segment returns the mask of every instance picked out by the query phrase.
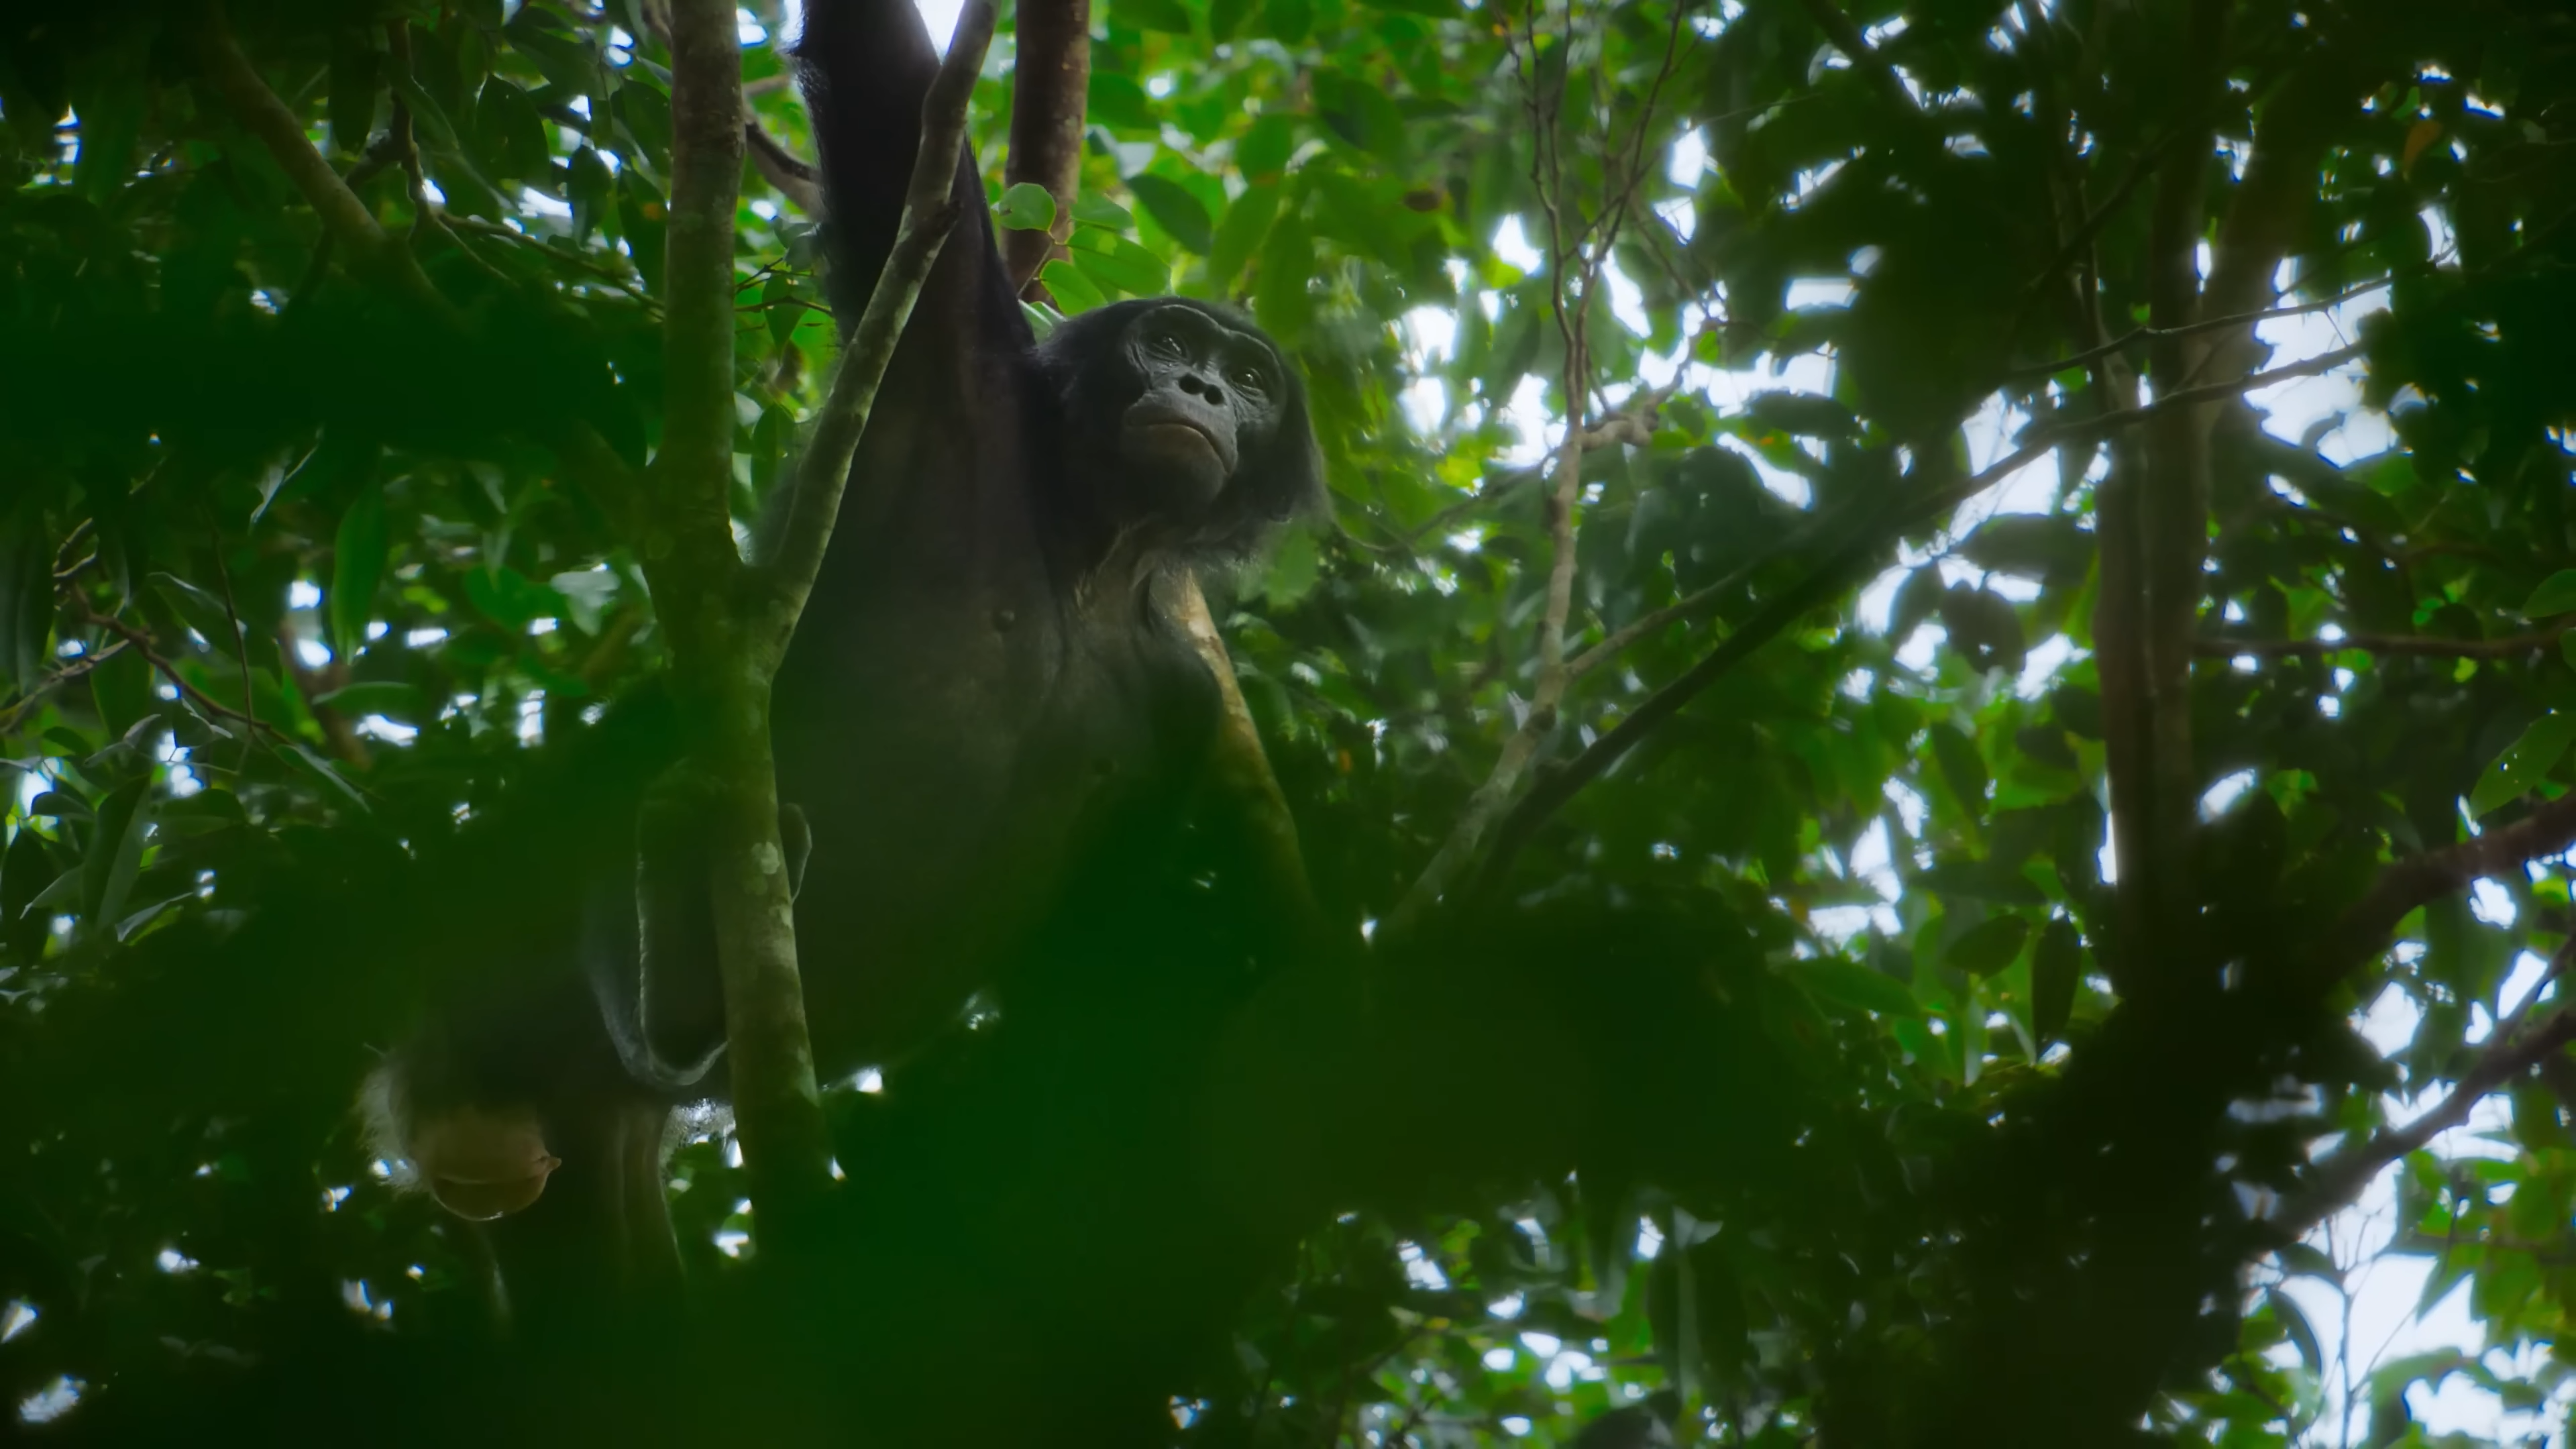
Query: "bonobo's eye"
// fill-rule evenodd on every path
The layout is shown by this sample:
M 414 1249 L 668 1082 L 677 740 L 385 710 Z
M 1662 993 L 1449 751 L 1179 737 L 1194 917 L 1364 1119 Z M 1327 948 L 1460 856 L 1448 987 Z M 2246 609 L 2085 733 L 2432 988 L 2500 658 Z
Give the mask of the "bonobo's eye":
M 1169 331 L 1161 331 L 1150 336 L 1148 344 L 1149 348 L 1159 355 L 1176 358 L 1185 356 L 1188 350 L 1177 335 Z
M 1229 372 L 1229 379 L 1238 386 L 1248 391 L 1259 392 L 1263 390 L 1263 379 L 1259 370 L 1250 364 L 1236 364 Z

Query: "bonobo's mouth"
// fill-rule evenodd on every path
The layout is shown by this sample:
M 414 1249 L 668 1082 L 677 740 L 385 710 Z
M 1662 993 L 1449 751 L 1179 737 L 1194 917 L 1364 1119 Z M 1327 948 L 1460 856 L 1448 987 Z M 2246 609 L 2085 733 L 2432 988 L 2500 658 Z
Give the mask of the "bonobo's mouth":
M 1219 431 L 1230 419 L 1194 404 L 1195 400 L 1158 392 L 1136 402 L 1127 412 L 1124 422 L 1125 449 L 1132 460 L 1158 462 L 1199 480 L 1212 489 L 1232 473 L 1236 462 L 1229 429 Z
M 1183 421 L 1156 421 L 1146 423 L 1136 430 L 1146 452 L 1154 456 L 1185 464 L 1223 469 L 1223 461 L 1211 432 L 1196 424 Z

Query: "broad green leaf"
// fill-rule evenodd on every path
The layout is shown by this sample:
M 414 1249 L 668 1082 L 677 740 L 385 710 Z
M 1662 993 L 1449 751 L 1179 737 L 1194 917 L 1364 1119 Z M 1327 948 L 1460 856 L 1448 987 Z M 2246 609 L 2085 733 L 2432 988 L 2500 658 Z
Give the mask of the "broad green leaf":
M 1949 945 L 1944 958 L 1946 964 L 1971 976 L 1989 975 L 2011 964 L 2017 958 L 2028 935 L 2028 922 L 2017 916 L 1994 916 L 1969 929 Z
M 124 904 L 138 872 L 149 831 L 151 815 L 151 779 L 147 773 L 118 786 L 99 802 L 97 817 L 82 863 L 82 912 L 93 928 L 112 925 L 122 916 Z
M 1904 984 L 1872 968 L 1838 958 L 1829 957 L 1801 963 L 1795 971 L 1796 980 L 1827 1001 L 1893 1016 L 1919 1019 L 1924 1015 L 1923 1008 Z
M 152 665 L 131 645 L 91 670 L 89 677 L 92 696 L 102 721 L 111 732 L 121 735 L 154 708 Z M 226 641 L 217 640 L 217 648 L 230 647 Z
M 2571 744 L 2576 744 L 2576 713 L 2551 713 L 2534 722 L 2489 765 L 2472 790 L 2470 804 L 2472 816 L 2481 816 L 2533 790 L 2566 754 Z
M 330 66 L 327 113 L 331 127 L 333 148 L 346 155 L 356 155 L 365 150 L 373 128 L 381 86 L 380 71 L 383 56 L 370 30 L 344 26 L 333 32 Z
M 1133 215 L 1124 207 L 1095 195 L 1085 194 L 1076 198 L 1072 208 L 1077 222 L 1122 233 L 1133 231 L 1135 223 Z
M 1040 271 L 1039 278 L 1062 311 L 1068 316 L 1092 310 L 1104 305 L 1107 300 L 1097 285 L 1069 261 L 1059 259 L 1048 262 Z
M 2034 1036 L 2044 1042 L 2060 1038 L 2070 1017 L 2081 973 L 2082 947 L 2076 927 L 2065 919 L 2052 919 L 2043 929 L 2032 962 L 2031 1030 Z
M 1142 297 L 1160 296 L 1170 291 L 1171 273 L 1169 265 L 1141 246 L 1124 238 L 1115 238 L 1113 246 L 1106 251 L 1076 251 L 1074 260 L 1086 274 L 1132 295 Z
M 346 716 L 380 715 L 403 722 L 421 722 L 435 713 L 420 690 L 407 683 L 381 681 L 354 683 L 315 699 L 315 705 L 332 709 Z
M 1263 17 L 1265 27 L 1273 38 L 1286 45 L 1295 46 L 1305 41 L 1313 27 L 1313 0 L 1263 0 Z
M 1150 217 L 1185 248 L 1205 256 L 1213 248 L 1213 222 L 1201 200 L 1175 181 L 1148 173 L 1140 173 L 1127 179 L 1127 186 Z
M 1176 0 L 1109 0 L 1108 12 L 1113 22 L 1124 22 L 1142 29 L 1188 36 L 1192 28 L 1188 11 Z
M 1210 288 L 1221 296 L 1231 294 L 1234 282 L 1268 234 L 1279 205 L 1279 187 L 1267 182 L 1251 185 L 1229 205 L 1222 221 L 1216 226 L 1207 257 L 1207 277 Z
M 1300 528 L 1291 531 L 1282 539 L 1272 559 L 1265 586 L 1266 600 L 1273 609 L 1283 609 L 1293 605 L 1313 588 L 1319 576 L 1320 554 L 1312 530 Z
M 1150 133 L 1158 129 L 1156 110 L 1139 83 L 1134 77 L 1095 65 L 1089 78 L 1087 114 L 1091 122 L 1122 131 Z M 1079 197 L 1076 203 L 1076 215 L 1082 215 Z
M 375 595 L 385 573 L 390 545 L 382 484 L 370 483 L 353 501 L 342 518 L 335 537 L 332 581 L 327 601 L 333 650 L 343 660 L 353 660 L 366 641 L 366 629 L 374 608 Z
M 1057 212 L 1054 197 L 1043 187 L 1027 181 L 1011 185 L 1005 191 L 995 212 L 998 225 L 1007 230 L 1051 231 L 1055 223 Z
M 597 151 L 586 145 L 576 149 L 568 161 L 568 195 L 573 211 L 573 241 L 577 244 L 584 242 L 601 227 L 614 205 L 615 180 Z
M 40 500 L 31 493 L 23 498 L 5 524 L 0 524 L 0 685 L 7 685 L 12 697 L 33 685 L 42 676 L 53 619 L 52 544 Z
M 2526 618 L 2543 619 L 2576 611 L 2576 568 L 2555 572 L 2537 587 L 2524 604 L 2521 611 Z
M 1297 137 L 1294 119 L 1289 114 L 1273 111 L 1258 117 L 1236 146 L 1235 161 L 1244 176 L 1255 183 L 1277 177 L 1285 167 L 1296 146 Z
M 1309 287 L 1315 264 L 1312 236 L 1300 219 L 1290 216 L 1276 223 L 1261 250 L 1255 282 L 1254 309 L 1258 321 L 1278 338 L 1293 339 L 1303 336 L 1312 308 Z

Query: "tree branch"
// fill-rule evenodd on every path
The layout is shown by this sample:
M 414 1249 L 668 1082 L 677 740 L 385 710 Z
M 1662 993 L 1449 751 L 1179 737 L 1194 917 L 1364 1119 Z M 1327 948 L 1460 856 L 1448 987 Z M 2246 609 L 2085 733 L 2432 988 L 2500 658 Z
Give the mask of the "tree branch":
M 1920 107 L 1895 68 L 1869 44 L 1861 28 L 1831 0 L 1803 0 L 1804 8 L 1837 50 L 1841 51 L 1856 69 L 1867 76 L 1902 113 L 1920 114 Z
M 2021 447 L 1968 479 L 1895 508 L 1881 527 L 1863 525 L 1810 574 L 1775 599 L 1684 674 L 1662 687 L 1567 765 L 1548 771 L 1502 822 L 1492 854 L 1479 874 L 1479 895 L 1499 884 L 1504 868 L 1540 824 L 1653 730 L 1761 645 L 1843 586 L 1845 571 L 1921 521 L 1958 506 L 2063 444 L 2096 438 L 2143 421 L 2162 412 L 2331 369 L 2359 353 L 2353 348 L 2225 383 L 2182 390 L 2139 407 L 2032 429 Z M 1621 648 L 1740 585 L 1746 572 L 1742 570 L 1612 637 Z M 1611 639 L 1574 661 L 1586 671 L 1608 660 Z M 1781 553 L 1836 530 L 1837 523 L 1822 520 L 1802 539 L 1793 539 Z
M 2348 650 L 2387 655 L 2491 659 L 2512 658 L 2551 647 L 2576 628 L 2576 621 L 2550 629 L 2500 638 L 2472 640 L 2406 635 L 2351 635 L 2335 640 L 2236 640 L 2209 637 L 2194 641 L 2194 654 L 2207 658 L 2236 658 L 2325 657 Z
M 2576 1012 L 2561 1008 L 2536 1027 L 2525 1026 L 2545 987 L 2562 976 L 2576 953 L 2576 937 L 2571 937 L 2553 958 L 2543 979 L 2535 984 L 2512 1019 L 2496 1028 L 2490 1046 L 2460 1077 L 2444 1101 L 2401 1128 L 2385 1131 L 2361 1146 L 2340 1152 L 2311 1168 L 2305 1188 L 2291 1204 L 2272 1217 L 2271 1222 L 2292 1239 L 2357 1197 L 2382 1168 L 2428 1146 L 2437 1136 L 2464 1121 L 2481 1100 L 2576 1039 Z
M 2512 824 L 2489 828 L 2475 838 L 2420 853 L 2386 866 L 2363 899 L 2344 912 L 2302 963 L 2295 966 L 2289 988 L 2305 998 L 2321 998 L 2363 963 L 2376 957 L 2407 914 L 2435 899 L 2467 888 L 2474 880 L 2520 870 L 2529 861 L 2565 852 L 2576 843 L 2576 791 L 2538 805 Z
M 1072 205 L 1077 195 L 1090 63 L 1089 42 L 1090 0 L 1025 0 L 1018 8 L 1014 97 L 1004 184 L 1035 184 L 1047 190 L 1056 203 L 1055 225 L 1048 231 L 1008 230 L 1001 237 L 1004 258 L 1015 289 L 1027 289 L 1050 258 L 1060 256 L 1073 224 Z
M 2293 306 L 2260 310 L 2201 320 L 2170 329 L 2139 326 L 2105 343 L 2048 363 L 2016 368 L 2004 375 L 2009 379 L 2037 376 L 2043 377 L 2085 366 L 2109 356 L 2125 352 L 2141 344 L 2254 325 L 2262 321 L 2304 315 L 2333 308 L 2355 298 L 2389 286 L 2389 280 L 2382 277 L 2322 300 Z
M 1551 89 L 1541 67 L 1526 80 L 1535 142 L 1532 179 L 1550 219 L 1549 265 L 1552 310 L 1564 347 L 1562 382 L 1567 424 L 1556 458 L 1556 477 L 1544 503 L 1551 564 L 1538 636 L 1535 683 L 1526 716 L 1505 740 L 1489 773 L 1470 797 L 1449 834 L 1384 921 L 1389 938 L 1406 933 L 1438 902 L 1509 805 L 1524 773 L 1555 726 L 1561 702 L 1575 676 L 1565 652 L 1577 559 L 1574 515 L 1589 436 L 1581 425 L 1592 380 L 1587 321 L 1602 272 L 1630 208 L 1644 164 L 1644 141 L 1664 85 L 1682 52 L 1684 7 L 1675 6 L 1664 55 L 1627 139 L 1624 167 L 1604 177 L 1601 211 L 1570 238 L 1562 216 L 1569 206 L 1555 137 L 1563 87 L 1562 72 Z M 1531 49 L 1535 58 L 1536 11 L 1533 7 Z
M 757 118 L 745 111 L 744 133 L 750 159 L 766 181 L 801 210 L 812 216 L 821 213 L 820 183 L 814 168 L 766 131 Z
M 314 211 L 327 232 L 360 268 L 381 276 L 414 301 L 443 315 L 453 315 L 451 306 L 430 281 L 408 249 L 386 233 L 363 202 L 308 139 L 298 119 L 265 83 L 224 24 L 220 4 L 208 3 L 197 41 L 210 78 L 238 120 L 263 146 Z
M 665 424 L 649 495 L 643 566 L 671 648 L 673 692 L 688 732 L 689 793 L 702 804 L 709 843 L 707 895 L 714 918 L 734 1106 L 758 1215 L 755 1230 L 768 1250 L 798 1258 L 815 1236 L 818 1208 L 831 1189 L 831 1146 L 812 1066 L 768 729 L 770 685 L 780 650 L 766 648 L 766 619 L 741 587 L 747 574 L 733 535 L 729 506 L 734 432 L 734 229 L 745 147 L 740 55 L 732 0 L 676 0 L 670 11 L 672 150 L 664 296 Z
M 891 358 L 933 264 L 957 218 L 956 167 L 965 136 L 966 112 L 996 20 L 992 0 L 967 0 L 942 63 L 924 99 L 920 137 L 897 236 L 865 309 L 836 363 L 828 392 L 800 460 L 790 509 L 765 565 L 769 603 L 762 627 L 765 645 L 781 656 L 813 585 L 842 506 L 853 458 Z

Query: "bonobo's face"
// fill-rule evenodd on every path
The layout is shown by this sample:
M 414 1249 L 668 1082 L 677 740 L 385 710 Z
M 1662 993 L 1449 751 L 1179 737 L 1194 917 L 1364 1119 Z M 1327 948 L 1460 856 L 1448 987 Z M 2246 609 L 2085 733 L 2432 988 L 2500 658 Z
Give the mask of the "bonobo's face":
M 1247 452 L 1258 449 L 1275 428 L 1288 383 L 1280 361 L 1265 338 L 1232 328 L 1209 313 L 1174 303 L 1141 313 L 1129 327 L 1122 346 L 1141 384 L 1141 394 L 1125 410 L 1121 423 L 1121 454 L 1154 505 L 1188 517 L 1214 504 Z

